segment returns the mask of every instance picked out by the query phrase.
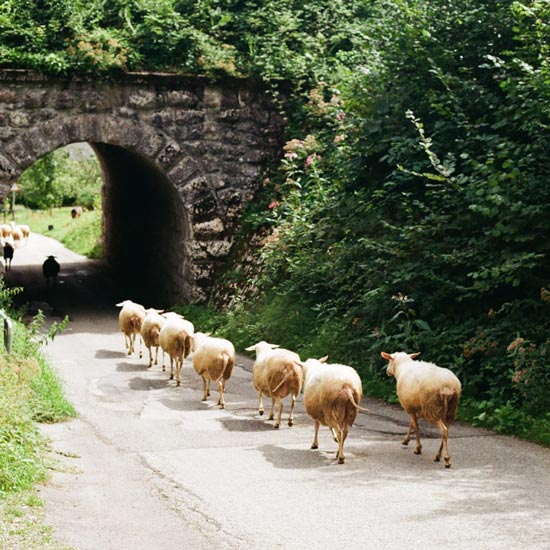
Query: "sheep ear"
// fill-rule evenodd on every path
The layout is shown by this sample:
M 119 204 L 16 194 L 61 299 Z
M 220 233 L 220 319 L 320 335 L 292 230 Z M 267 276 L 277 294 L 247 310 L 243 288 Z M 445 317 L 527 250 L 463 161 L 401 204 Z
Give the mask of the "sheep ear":
M 203 334 L 208 337 L 211 336 L 212 333 L 208 332 Z
M 270 344 L 270 347 L 273 349 L 279 348 L 280 346 L 281 345 Z
M 118 303 L 115 305 L 118 307 L 123 307 L 125 305 L 125 301 L 122 302 Z
M 321 363 L 326 363 L 326 362 L 328 359 L 328 355 L 327 355 L 323 357 L 318 360 Z
M 255 345 L 253 345 L 244 349 L 247 351 L 254 351 L 255 349 Z
M 385 352 L 381 352 L 381 357 L 389 361 L 393 359 L 392 358 L 391 354 Z
M 408 355 L 412 359 L 414 359 L 419 356 L 421 352 L 416 352 Z

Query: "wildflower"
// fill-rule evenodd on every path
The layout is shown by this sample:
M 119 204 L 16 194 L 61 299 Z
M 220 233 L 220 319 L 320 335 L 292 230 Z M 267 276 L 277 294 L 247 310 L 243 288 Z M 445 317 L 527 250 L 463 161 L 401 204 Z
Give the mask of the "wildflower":
M 268 205 L 268 209 L 272 210 L 276 208 L 280 205 L 279 201 L 275 200 Z
M 334 143 L 338 143 L 345 140 L 345 136 L 344 134 L 340 134 L 335 136 L 333 141 Z
M 320 159 L 320 156 L 314 153 L 308 156 L 305 161 L 305 166 L 308 167 L 312 165 L 316 160 Z
M 299 155 L 295 152 L 291 151 L 287 151 L 284 155 L 284 157 L 291 160 L 297 158 L 298 156 Z
M 519 337 L 520 338 L 517 338 L 513 341 L 507 346 L 507 351 L 511 352 L 517 350 L 515 349 L 520 348 L 525 341 L 523 338 Z

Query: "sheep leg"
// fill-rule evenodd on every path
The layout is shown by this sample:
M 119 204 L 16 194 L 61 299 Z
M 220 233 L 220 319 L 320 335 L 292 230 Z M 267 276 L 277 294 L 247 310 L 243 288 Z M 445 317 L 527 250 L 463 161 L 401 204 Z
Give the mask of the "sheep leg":
M 339 441 L 338 434 L 336 430 L 335 429 L 331 427 L 330 429 L 334 440 L 337 444 Z
M 139 334 L 139 341 L 140 345 L 139 354 L 139 358 L 142 358 L 143 353 L 142 355 L 143 337 L 142 339 L 141 334 Z
M 130 346 L 129 336 L 125 333 L 124 334 L 125 350 L 129 350 Z
M 273 420 L 274 418 L 275 399 L 276 398 L 272 398 L 272 404 L 270 412 L 269 420 Z
M 152 352 L 151 347 L 147 346 L 148 351 L 149 355 L 149 361 L 148 368 L 151 368 L 153 363 L 152 354 Z
M 289 427 L 293 426 L 293 420 L 294 410 L 296 402 L 296 395 L 292 395 L 291 398 L 291 407 L 288 422 Z
M 165 369 L 165 353 L 163 349 L 162 356 L 162 370 L 164 373 Z
M 275 429 L 279 429 L 281 422 L 282 413 L 283 409 L 283 400 L 282 398 L 278 398 L 279 407 L 278 408 L 278 414 L 276 422 L 274 426 Z M 275 402 L 275 400 L 274 399 L 273 402 L 273 406 Z
M 181 371 L 183 360 L 182 358 L 176 358 L 175 363 L 176 361 L 176 386 L 179 387 L 181 382 Z
M 414 451 L 414 454 L 421 454 L 422 444 L 421 446 L 420 437 L 420 432 L 418 422 L 416 416 L 417 415 L 411 415 L 411 421 L 413 424 L 415 432 L 416 442 L 416 446 Z
M 217 383 L 218 383 L 219 395 L 219 399 L 218 404 L 222 410 L 225 408 L 224 393 L 224 386 L 223 382 L 219 380 Z
M 437 453 L 434 460 L 439 463 L 440 459 L 442 450 L 444 450 L 444 454 L 445 468 L 451 468 L 451 460 L 448 451 L 448 428 L 442 420 L 439 420 L 437 424 L 440 430 L 442 435 L 442 439 L 441 444 Z
M 264 410 L 262 398 L 262 393 L 263 392 L 259 391 L 259 395 L 258 412 L 261 417 L 264 413 Z
M 203 394 L 202 401 L 206 401 L 207 399 L 207 381 L 206 377 L 202 376 L 201 376 L 203 384 Z
M 210 385 L 211 381 L 212 380 L 208 379 L 207 384 L 207 397 L 209 397 L 211 392 L 210 391 Z
M 171 381 L 174 377 L 173 359 L 170 355 L 170 374 L 169 378 Z
M 157 365 L 158 365 L 158 354 L 159 346 L 156 346 L 155 349 L 155 357 L 154 364 Z
M 408 430 L 402 442 L 402 445 L 406 446 L 409 444 L 410 440 L 411 433 L 413 428 L 413 420 L 411 415 L 411 419 L 410 421 Z
M 339 446 L 337 454 L 338 462 L 340 464 L 344 464 L 345 460 L 344 451 L 344 443 L 347 437 L 348 431 L 348 426 L 344 424 L 344 427 L 340 429 L 339 440 Z
M 311 449 L 318 449 L 318 434 L 320 425 L 319 422 L 315 421 L 314 434 L 314 438 L 313 442 L 311 446 Z

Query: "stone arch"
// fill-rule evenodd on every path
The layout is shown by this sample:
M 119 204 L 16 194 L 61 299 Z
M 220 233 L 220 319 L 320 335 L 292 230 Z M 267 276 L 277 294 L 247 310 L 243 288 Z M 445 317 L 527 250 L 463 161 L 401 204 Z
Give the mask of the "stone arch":
M 137 121 L 121 120 L 115 117 L 88 114 L 68 117 L 61 121 L 50 120 L 19 135 L 4 152 L 22 160 L 12 173 L 15 180 L 28 166 L 49 152 L 74 142 L 89 142 L 101 163 L 104 180 L 103 190 L 104 216 L 103 224 L 105 254 L 114 280 L 118 287 L 123 288 L 127 298 L 136 299 L 155 306 L 167 306 L 176 301 L 193 301 L 196 297 L 192 287 L 185 283 L 192 277 L 185 254 L 191 234 L 190 216 L 185 201 L 185 192 L 177 188 L 168 172 L 172 168 L 178 175 L 180 184 L 201 171 L 196 162 L 172 140 L 161 131 Z
M 17 179 L 24 169 L 46 153 L 68 144 L 81 141 L 90 143 L 101 161 L 105 176 L 105 221 L 108 255 L 120 279 L 127 281 L 131 275 L 138 289 L 159 289 L 154 298 L 168 303 L 200 301 L 208 297 L 216 272 L 227 261 L 243 209 L 260 187 L 266 165 L 281 154 L 283 117 L 260 82 L 226 77 L 217 82 L 205 78 L 162 74 L 130 73 L 110 78 L 98 78 L 88 75 L 55 77 L 24 71 L 0 69 L 0 199 L 7 194 L 11 182 Z M 169 218 L 153 240 L 147 241 L 146 223 L 137 223 L 151 211 L 158 218 Z M 138 225 L 138 238 L 132 240 L 128 227 Z M 133 209 L 124 210 L 126 195 L 132 198 Z M 117 234 L 126 236 L 132 246 L 124 246 Z M 143 254 L 145 249 L 153 249 L 153 261 Z M 161 271 L 152 268 L 161 264 Z

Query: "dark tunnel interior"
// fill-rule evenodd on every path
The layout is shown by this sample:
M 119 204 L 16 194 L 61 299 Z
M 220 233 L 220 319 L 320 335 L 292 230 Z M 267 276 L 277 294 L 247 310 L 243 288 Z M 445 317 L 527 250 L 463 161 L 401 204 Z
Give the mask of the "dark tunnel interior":
M 167 307 L 183 296 L 183 272 L 185 232 L 185 213 L 181 199 L 163 172 L 147 159 L 123 147 L 102 143 L 91 143 L 101 163 L 104 179 L 103 207 L 104 211 L 104 237 L 105 255 L 121 299 L 131 299 L 152 307 Z

